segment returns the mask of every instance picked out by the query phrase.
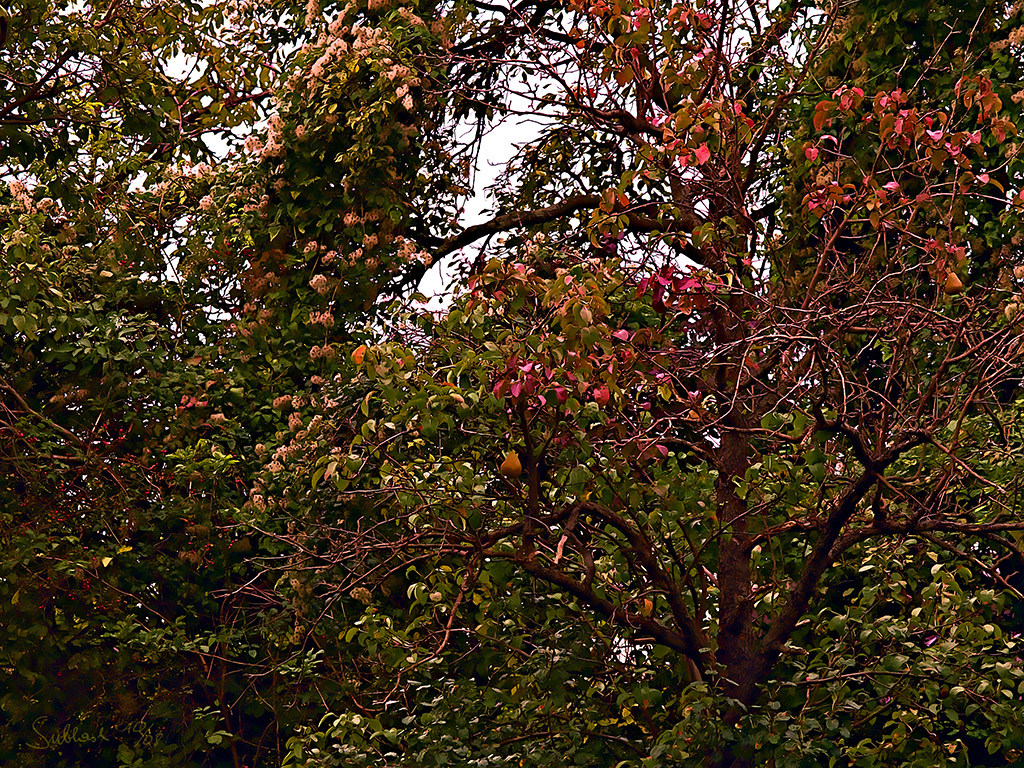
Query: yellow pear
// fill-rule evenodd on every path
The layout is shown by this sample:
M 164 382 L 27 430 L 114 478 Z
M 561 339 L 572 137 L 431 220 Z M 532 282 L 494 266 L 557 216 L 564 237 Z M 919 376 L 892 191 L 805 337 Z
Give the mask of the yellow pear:
M 954 295 L 960 293 L 963 288 L 963 283 L 954 272 L 950 272 L 945 282 L 943 289 L 945 294 L 950 295 Z
M 514 451 L 509 451 L 500 467 L 500 471 L 504 476 L 512 478 L 517 478 L 521 476 L 523 469 L 518 454 Z

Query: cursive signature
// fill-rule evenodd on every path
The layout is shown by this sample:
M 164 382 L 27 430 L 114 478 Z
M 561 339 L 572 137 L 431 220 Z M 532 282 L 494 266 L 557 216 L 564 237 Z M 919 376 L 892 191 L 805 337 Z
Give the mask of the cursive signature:
M 110 741 L 112 737 L 109 729 L 103 726 L 95 727 L 85 727 L 81 725 L 69 723 L 63 726 L 54 733 L 47 734 L 42 731 L 46 721 L 46 717 L 39 717 L 33 723 L 33 730 L 39 740 L 28 745 L 32 749 L 45 750 L 72 744 L 87 744 Z M 134 733 L 139 737 L 137 742 L 140 746 L 147 747 L 152 746 L 155 741 L 151 724 L 140 722 L 126 724 L 117 730 L 125 735 Z

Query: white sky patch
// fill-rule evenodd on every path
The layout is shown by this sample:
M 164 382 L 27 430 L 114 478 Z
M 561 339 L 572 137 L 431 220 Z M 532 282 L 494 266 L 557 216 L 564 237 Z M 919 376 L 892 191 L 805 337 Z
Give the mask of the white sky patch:
M 493 127 L 482 137 L 478 161 L 473 178 L 473 194 L 465 201 L 463 213 L 458 224 L 464 228 L 488 221 L 498 213 L 494 209 L 494 200 L 488 191 L 522 147 L 538 138 L 541 132 L 541 127 L 533 115 L 512 115 Z M 432 311 L 444 309 L 451 304 L 453 291 L 458 288 L 459 266 L 474 259 L 482 246 L 482 240 L 457 252 L 439 260 L 426 274 L 420 284 L 419 291 L 429 298 L 425 308 Z

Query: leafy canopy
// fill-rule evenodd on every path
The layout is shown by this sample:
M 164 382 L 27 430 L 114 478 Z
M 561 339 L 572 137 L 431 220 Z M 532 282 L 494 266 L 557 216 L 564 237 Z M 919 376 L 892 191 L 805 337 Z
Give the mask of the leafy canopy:
M 1020 4 L 631 2 L 312 2 L 20 4 L 5 18 L 0 123 L 5 148 L 0 293 L 0 467 L 3 760 L 25 765 L 554 765 L 1003 765 L 1021 757 L 1023 564 L 1020 499 L 1024 164 L 1020 157 L 1022 24 Z M 484 219 L 467 224 L 461 211 L 496 135 L 522 140 L 488 192 Z M 416 291 L 437 263 L 456 281 L 443 309 L 428 311 Z

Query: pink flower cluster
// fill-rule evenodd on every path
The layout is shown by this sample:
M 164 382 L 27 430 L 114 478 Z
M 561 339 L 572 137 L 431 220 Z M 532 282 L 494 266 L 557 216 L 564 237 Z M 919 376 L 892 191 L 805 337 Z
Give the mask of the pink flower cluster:
M 318 346 L 314 345 L 310 351 L 310 360 L 316 360 L 321 358 L 330 359 L 334 358 L 336 354 L 336 350 L 329 345 Z
M 328 328 L 332 327 L 335 322 L 335 318 L 331 312 L 326 310 L 321 312 L 313 311 L 310 314 L 310 322 L 313 324 L 320 324 Z
M 258 151 L 264 159 L 279 157 L 284 157 L 285 151 L 283 136 L 283 132 L 284 122 L 280 115 L 275 113 L 268 119 L 267 126 L 267 142 Z
M 318 274 L 313 276 L 309 282 L 309 286 L 314 290 L 322 295 L 326 293 L 329 289 L 329 281 L 326 275 Z
M 16 180 L 8 181 L 8 189 L 14 198 L 16 206 L 21 208 L 30 214 L 36 210 L 36 205 L 24 182 Z

